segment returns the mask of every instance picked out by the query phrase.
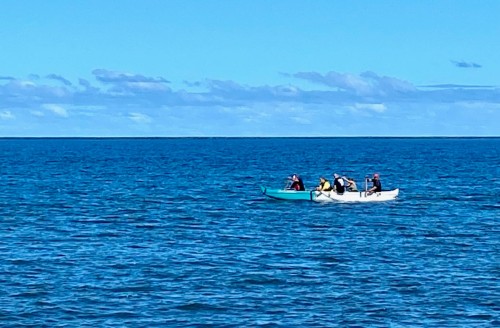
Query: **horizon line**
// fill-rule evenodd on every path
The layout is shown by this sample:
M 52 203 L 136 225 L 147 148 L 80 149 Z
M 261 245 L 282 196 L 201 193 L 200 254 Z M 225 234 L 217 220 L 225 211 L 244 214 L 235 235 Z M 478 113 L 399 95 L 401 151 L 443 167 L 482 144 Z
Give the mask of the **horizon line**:
M 347 136 L 290 136 L 286 135 L 280 136 L 226 136 L 222 135 L 216 136 L 198 136 L 193 136 L 0 136 L 0 139 L 207 139 L 214 138 L 237 139 L 256 139 L 263 138 L 261 139 L 284 138 L 326 139 L 343 138 L 368 138 L 372 139 L 381 138 L 404 138 L 408 139 L 419 138 L 488 138 L 500 138 L 500 135 L 417 135 L 413 136 L 403 135 L 371 136 L 367 135 Z

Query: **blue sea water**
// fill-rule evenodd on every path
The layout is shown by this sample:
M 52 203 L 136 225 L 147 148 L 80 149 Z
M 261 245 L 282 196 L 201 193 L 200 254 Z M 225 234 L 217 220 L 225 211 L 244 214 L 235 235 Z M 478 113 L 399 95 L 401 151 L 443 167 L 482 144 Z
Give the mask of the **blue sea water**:
M 491 327 L 500 325 L 500 139 L 496 138 L 314 138 L 310 139 L 290 138 L 176 138 L 170 139 L 0 139 L 0 325 L 36 327 L 163 327 L 167 326 L 282 327 Z M 287 174 L 300 173 L 308 187 L 314 187 L 319 176 L 335 173 L 356 177 L 361 188 L 364 175 L 380 172 L 384 189 L 401 188 L 398 200 L 384 203 L 338 204 L 272 200 L 260 194 L 259 186 L 282 187 Z

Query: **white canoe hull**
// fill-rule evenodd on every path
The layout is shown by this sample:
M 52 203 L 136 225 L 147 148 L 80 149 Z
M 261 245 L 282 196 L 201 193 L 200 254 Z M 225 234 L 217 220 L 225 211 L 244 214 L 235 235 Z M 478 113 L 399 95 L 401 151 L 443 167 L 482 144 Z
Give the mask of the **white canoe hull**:
M 316 191 L 313 200 L 319 202 L 372 202 L 387 201 L 395 199 L 399 193 L 399 189 L 393 189 L 395 190 L 387 191 L 377 192 L 370 194 L 364 191 L 360 192 L 346 192 L 342 194 L 337 194 L 336 192 L 320 191 Z

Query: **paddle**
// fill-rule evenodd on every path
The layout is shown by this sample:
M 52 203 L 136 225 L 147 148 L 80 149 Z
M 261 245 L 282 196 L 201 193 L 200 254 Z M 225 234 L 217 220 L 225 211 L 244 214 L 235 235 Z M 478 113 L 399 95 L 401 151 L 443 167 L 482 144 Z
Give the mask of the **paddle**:
M 371 179 L 367 176 L 365 176 L 365 182 L 364 180 L 365 190 L 365 197 L 369 196 L 368 193 L 368 181 Z

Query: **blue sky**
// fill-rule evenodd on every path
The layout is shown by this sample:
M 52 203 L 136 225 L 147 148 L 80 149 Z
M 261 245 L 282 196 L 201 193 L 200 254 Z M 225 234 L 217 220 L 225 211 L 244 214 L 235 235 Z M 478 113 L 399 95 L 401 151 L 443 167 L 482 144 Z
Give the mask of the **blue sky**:
M 132 1 L 29 1 L 4 0 L 0 4 L 0 136 L 500 136 L 500 19 L 500 1 L 321 1 L 234 1 L 154 0 Z

